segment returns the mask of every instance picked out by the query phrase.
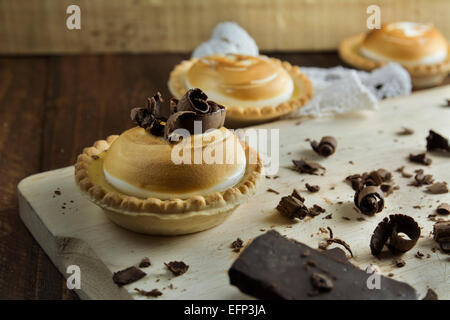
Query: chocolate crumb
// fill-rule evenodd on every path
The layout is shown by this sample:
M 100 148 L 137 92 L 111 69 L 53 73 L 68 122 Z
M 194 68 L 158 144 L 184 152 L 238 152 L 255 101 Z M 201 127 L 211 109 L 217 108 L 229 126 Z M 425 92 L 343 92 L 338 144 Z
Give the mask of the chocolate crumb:
M 396 259 L 394 263 L 396 267 L 400 268 L 405 266 L 406 264 L 406 262 L 402 259 Z
M 232 242 L 231 247 L 234 250 L 232 251 L 237 253 L 240 252 L 240 251 L 243 246 L 243 241 L 239 238 L 236 239 L 236 240 Z
M 393 277 L 394 275 L 394 273 L 390 273 L 389 272 L 388 277 Z
M 429 185 L 433 183 L 434 181 L 434 177 L 433 179 L 432 175 L 428 174 L 425 175 L 423 170 L 421 169 L 417 169 L 419 170 L 415 170 L 416 174 L 414 178 L 415 180 L 408 185 L 413 186 L 419 187 L 423 185 Z
M 143 258 L 139 264 L 139 268 L 146 268 L 152 265 L 151 264 L 149 257 L 148 259 L 148 257 L 144 257 L 146 258 Z
M 157 297 L 162 295 L 163 293 L 157 289 L 156 288 L 151 290 L 152 291 L 141 290 L 143 289 L 134 288 L 134 289 L 139 295 L 149 297 Z
M 171 261 L 173 262 L 165 263 L 164 263 L 169 270 L 176 276 L 179 276 L 183 274 L 188 271 L 189 266 L 187 265 L 182 261 Z
M 350 247 L 344 240 L 336 238 L 332 238 L 334 239 L 328 239 L 326 240 L 328 244 L 335 243 L 341 245 L 350 253 L 351 257 L 353 257 L 353 255 L 352 251 Z
M 113 281 L 119 286 L 121 286 L 129 284 L 133 282 L 137 281 L 146 276 L 146 273 L 142 271 L 134 266 L 118 271 L 113 274 Z
M 441 194 L 448 193 L 448 189 L 447 184 L 446 182 L 437 182 L 427 187 L 427 191 L 432 194 Z
M 409 173 L 408 173 L 404 171 L 405 167 L 406 166 L 402 166 L 402 167 L 395 169 L 397 170 L 395 171 L 400 173 L 402 177 L 406 178 L 410 178 L 414 175 Z
M 309 209 L 308 215 L 312 217 L 314 217 L 326 211 L 325 209 L 316 204 L 314 204 L 312 208 Z
M 422 300 L 439 300 L 438 295 L 433 289 L 430 288 L 429 287 L 425 296 Z
M 320 189 L 321 188 L 317 185 L 311 185 L 307 183 L 306 182 L 305 186 L 309 192 L 314 193 L 319 191 Z
M 420 258 L 418 259 L 423 259 L 424 255 L 422 252 L 418 251 L 417 251 L 415 255 L 415 257 Z
M 415 154 L 411 154 L 409 155 L 409 159 L 412 163 L 413 162 L 421 164 L 429 166 L 432 162 L 432 160 L 431 159 L 426 157 L 426 153 L 421 153 L 414 155 Z
M 332 219 L 332 214 L 329 214 L 322 219 Z
M 60 195 L 62 194 L 60 190 L 56 190 L 55 189 L 54 194 L 59 196 Z
M 406 127 L 402 127 L 402 130 L 398 131 L 396 134 L 399 136 L 411 135 L 414 134 L 414 130 Z
M 450 214 L 450 205 L 446 203 L 441 203 L 437 208 L 436 210 L 438 214 L 442 215 L 446 215 Z

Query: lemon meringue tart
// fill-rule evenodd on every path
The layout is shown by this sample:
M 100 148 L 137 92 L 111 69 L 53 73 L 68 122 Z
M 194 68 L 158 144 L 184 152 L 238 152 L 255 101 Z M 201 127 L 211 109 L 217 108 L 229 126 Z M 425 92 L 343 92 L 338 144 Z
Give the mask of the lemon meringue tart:
M 396 22 L 383 25 L 380 29 L 375 29 L 365 34 L 360 34 L 346 39 L 340 44 L 339 53 L 342 59 L 348 64 L 360 69 L 369 70 L 369 71 L 382 66 L 388 62 L 397 62 L 407 69 L 411 76 L 412 81 L 414 88 L 422 88 L 434 86 L 440 84 L 448 74 L 450 69 L 449 45 L 447 41 L 439 31 L 431 25 L 411 22 Z
M 139 233 L 159 235 L 176 235 L 192 233 L 208 229 L 221 223 L 242 203 L 255 193 L 262 179 L 262 162 L 259 154 L 229 130 L 223 127 L 226 112 L 224 107 L 208 99 L 205 93 L 198 89 L 190 89 L 180 100 L 172 99 L 169 106 L 164 105 L 162 97 L 158 94 L 149 99 L 146 108 L 134 108 L 131 113 L 131 118 L 139 125 L 122 133 L 94 143 L 92 147 L 85 148 L 78 158 L 75 167 L 75 180 L 81 191 L 94 203 L 103 209 L 110 220 L 125 228 Z
M 306 75 L 302 74 L 298 67 L 282 61 L 264 56 L 248 56 L 236 54 L 229 54 L 225 55 L 217 54 L 200 58 L 194 58 L 184 61 L 175 67 L 171 73 L 168 85 L 171 92 L 175 97 L 179 98 L 189 89 L 197 87 L 201 89 L 216 102 L 225 106 L 227 110 L 226 124 L 231 127 L 237 127 L 269 121 L 277 118 L 303 106 L 312 96 L 313 92 L 312 85 Z

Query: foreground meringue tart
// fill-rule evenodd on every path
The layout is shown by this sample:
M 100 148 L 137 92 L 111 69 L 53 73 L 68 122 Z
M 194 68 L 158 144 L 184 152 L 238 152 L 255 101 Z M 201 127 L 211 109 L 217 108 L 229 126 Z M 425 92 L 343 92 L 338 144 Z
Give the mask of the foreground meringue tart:
M 175 97 L 181 97 L 186 90 L 197 87 L 203 90 L 210 98 L 226 107 L 227 111 L 226 125 L 235 127 L 263 122 L 277 118 L 303 106 L 312 96 L 313 91 L 311 83 L 307 77 L 301 73 L 299 68 L 282 61 L 264 56 L 248 56 L 236 54 L 222 55 L 218 54 L 197 59 L 193 58 L 176 66 L 171 73 L 168 85 L 171 92 Z
M 440 84 L 448 74 L 450 70 L 450 65 L 449 46 L 447 41 L 439 31 L 431 25 L 411 22 L 396 22 L 383 25 L 380 29 L 375 29 L 365 34 L 360 34 L 346 39 L 340 44 L 339 52 L 342 59 L 349 64 L 358 68 L 366 70 L 372 70 L 382 66 L 388 62 L 397 62 L 407 69 L 411 76 L 414 88 L 418 88 L 434 86 Z
M 132 110 L 131 117 L 139 125 L 117 135 L 95 142 L 93 146 L 85 149 L 78 159 L 75 168 L 75 180 L 81 191 L 88 196 L 91 201 L 100 206 L 109 218 L 118 225 L 136 232 L 148 234 L 171 235 L 185 234 L 205 230 L 221 223 L 231 214 L 234 209 L 253 195 L 261 181 L 262 162 L 258 154 L 245 143 L 240 141 L 234 134 L 223 126 L 225 118 L 225 108 L 209 99 L 200 89 L 191 89 L 179 100 L 171 99 L 169 107 L 164 108 L 163 101 L 159 93 L 150 99 L 146 108 L 136 108 Z

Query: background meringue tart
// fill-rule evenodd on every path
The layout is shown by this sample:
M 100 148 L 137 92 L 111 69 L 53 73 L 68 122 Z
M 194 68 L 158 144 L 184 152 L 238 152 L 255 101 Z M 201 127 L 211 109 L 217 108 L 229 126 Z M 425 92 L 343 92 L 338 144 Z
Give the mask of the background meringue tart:
M 177 65 L 171 73 L 168 85 L 172 95 L 178 98 L 182 96 L 186 90 L 197 87 L 203 90 L 210 98 L 226 107 L 227 111 L 226 124 L 231 127 L 245 126 L 275 119 L 303 106 L 312 96 L 313 92 L 312 85 L 308 78 L 300 72 L 298 67 L 282 61 L 264 56 L 247 56 L 234 54 L 215 55 L 199 58 L 193 58 Z
M 342 59 L 348 64 L 360 69 L 371 70 L 382 66 L 388 62 L 397 62 L 407 69 L 411 76 L 414 88 L 420 88 L 434 86 L 440 84 L 448 74 L 450 69 L 449 45 L 447 41 L 439 31 L 431 25 L 411 22 L 396 22 L 383 25 L 380 29 L 375 29 L 365 34 L 356 35 L 346 39 L 342 42 L 339 48 L 339 53 Z
M 151 99 L 147 107 L 133 110 L 132 117 L 140 125 L 124 132 L 96 142 L 79 156 L 75 168 L 75 179 L 82 192 L 88 196 L 91 201 L 100 206 L 111 220 L 126 229 L 145 234 L 174 235 L 185 234 L 204 230 L 212 227 L 224 221 L 234 209 L 254 194 L 261 180 L 262 163 L 259 155 L 230 131 L 222 126 L 225 114 L 223 107 L 211 101 L 199 90 L 190 90 L 180 101 L 172 100 L 171 114 L 167 119 L 162 116 L 162 100 L 158 94 Z M 174 143 L 168 139 L 171 130 L 177 129 L 181 123 L 187 129 L 192 118 L 202 122 L 207 128 L 202 132 L 190 135 L 181 148 L 181 142 Z M 211 163 L 207 157 L 195 160 L 195 154 L 207 154 L 208 150 L 222 151 L 225 162 Z M 174 160 L 174 154 L 190 155 L 191 162 L 180 163 Z M 205 106 L 212 108 L 205 112 Z

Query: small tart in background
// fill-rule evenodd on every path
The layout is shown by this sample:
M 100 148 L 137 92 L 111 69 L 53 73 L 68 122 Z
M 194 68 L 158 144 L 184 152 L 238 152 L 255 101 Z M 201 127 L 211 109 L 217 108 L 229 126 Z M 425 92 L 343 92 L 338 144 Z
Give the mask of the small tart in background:
M 227 111 L 226 123 L 228 127 L 237 127 L 266 122 L 287 114 L 301 107 L 310 100 L 313 94 L 312 84 L 306 76 L 300 72 L 298 67 L 282 61 L 264 56 L 247 56 L 234 54 L 215 55 L 199 58 L 193 58 L 177 65 L 171 73 L 168 85 L 172 95 L 178 98 L 182 96 L 186 90 L 197 87 L 201 89 L 213 100 L 225 106 Z
M 140 126 L 127 130 L 120 135 L 111 136 L 106 139 L 95 142 L 93 146 L 84 149 L 83 153 L 79 155 L 75 167 L 75 180 L 80 189 L 92 202 L 101 207 L 110 220 L 127 229 L 140 233 L 158 235 L 178 235 L 202 231 L 222 223 L 236 208 L 254 194 L 262 179 L 262 161 L 258 154 L 229 130 L 222 126 L 224 119 L 223 107 L 211 101 L 199 90 L 191 90 L 179 101 L 171 100 L 171 114 L 167 119 L 162 116 L 162 99 L 158 94 L 152 98 L 147 108 L 138 108 L 132 112 L 132 117 Z M 203 123 L 209 130 L 186 136 L 180 141 L 174 142 L 169 139 L 174 129 L 192 130 L 191 123 L 194 119 Z M 207 157 L 214 154 L 222 155 L 214 158 Z
M 377 68 L 381 67 L 389 62 L 396 62 L 402 65 L 410 74 L 414 88 L 424 88 L 439 85 L 443 81 L 450 71 L 450 64 L 449 45 L 447 41 L 439 31 L 431 25 L 409 22 L 396 22 L 385 24 L 379 29 L 375 29 L 365 34 L 356 35 L 346 39 L 340 44 L 339 51 L 340 56 L 346 63 L 357 68 L 370 71 Z

